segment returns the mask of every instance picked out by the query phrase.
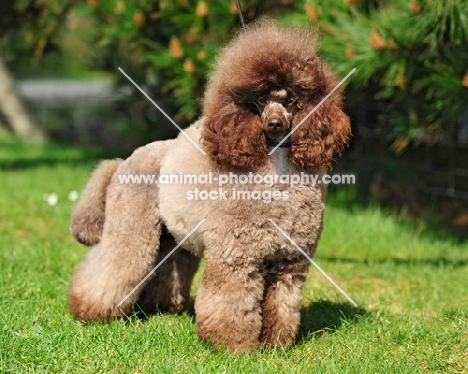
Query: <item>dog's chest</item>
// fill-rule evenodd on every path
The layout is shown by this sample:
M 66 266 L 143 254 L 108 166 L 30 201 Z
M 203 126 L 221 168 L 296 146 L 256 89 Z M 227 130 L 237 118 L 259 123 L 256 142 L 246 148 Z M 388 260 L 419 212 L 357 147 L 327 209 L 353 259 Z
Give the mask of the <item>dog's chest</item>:
M 279 147 L 269 156 L 271 162 L 272 172 L 278 175 L 288 175 L 294 173 L 295 169 L 292 163 L 288 159 L 289 152 L 289 148 L 283 148 Z M 269 146 L 269 153 L 275 148 Z
M 198 178 L 212 173 L 213 183 L 206 178 L 190 183 L 160 184 L 160 215 L 165 225 L 178 242 L 184 240 L 183 247 L 198 256 L 265 258 L 280 252 L 286 257 L 298 251 L 290 245 L 289 239 L 282 235 L 270 221 L 274 222 L 311 256 L 321 229 L 321 221 L 323 210 L 323 192 L 320 187 L 298 181 L 305 171 L 298 168 L 288 160 L 290 148 L 278 148 L 270 155 L 267 163 L 256 172 L 220 172 L 208 157 L 200 155 L 191 145 L 181 147 L 174 147 L 170 149 L 161 168 L 161 175 L 193 175 Z M 201 221 L 201 226 L 193 232 L 192 231 Z

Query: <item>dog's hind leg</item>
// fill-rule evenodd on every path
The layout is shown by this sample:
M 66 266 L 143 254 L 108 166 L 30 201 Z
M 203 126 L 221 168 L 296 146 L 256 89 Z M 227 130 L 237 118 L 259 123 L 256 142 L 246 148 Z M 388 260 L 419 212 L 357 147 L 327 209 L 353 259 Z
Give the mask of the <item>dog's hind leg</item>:
M 142 287 L 134 289 L 152 269 L 158 254 L 162 224 L 159 216 L 158 201 L 158 187 L 155 181 L 124 183 L 119 179 L 119 175 L 152 175 L 157 178 L 159 171 L 159 161 L 166 145 L 162 142 L 141 148 L 119 166 L 111 180 L 106 196 L 105 219 L 101 242 L 92 248 L 87 259 L 78 270 L 73 279 L 69 293 L 69 305 L 74 317 L 80 320 L 106 320 L 132 313 L 133 302 L 137 300 Z
M 177 244 L 172 236 L 164 228 L 161 239 L 159 255 L 155 265 L 159 267 L 146 284 L 142 292 L 138 301 L 138 305 L 145 314 L 152 314 L 156 312 L 178 313 L 185 309 L 190 299 L 190 289 L 193 278 L 199 266 L 200 259 L 182 248 L 178 248 L 173 254 L 162 263 L 160 262 L 175 248 Z

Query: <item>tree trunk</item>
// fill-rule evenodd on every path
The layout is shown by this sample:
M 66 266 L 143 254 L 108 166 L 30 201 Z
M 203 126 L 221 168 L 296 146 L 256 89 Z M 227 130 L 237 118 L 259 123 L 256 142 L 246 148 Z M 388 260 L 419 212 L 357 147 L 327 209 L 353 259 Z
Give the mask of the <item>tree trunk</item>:
M 21 99 L 15 91 L 14 80 L 10 72 L 1 59 L 0 60 L 0 110 L 5 116 L 9 126 L 18 137 L 36 141 L 43 142 L 47 140 L 46 134 L 28 113 L 26 107 Z

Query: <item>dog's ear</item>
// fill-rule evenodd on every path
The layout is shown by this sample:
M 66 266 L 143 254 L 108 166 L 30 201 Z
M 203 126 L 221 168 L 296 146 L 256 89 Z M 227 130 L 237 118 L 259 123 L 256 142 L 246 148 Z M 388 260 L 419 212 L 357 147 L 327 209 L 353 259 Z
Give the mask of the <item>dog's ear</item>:
M 229 169 L 254 171 L 264 163 L 267 157 L 267 149 L 260 118 L 252 113 L 248 108 L 238 105 L 231 101 L 216 111 L 212 110 L 213 115 L 206 115 L 206 119 L 202 141 L 205 149 L 213 161 L 217 163 L 220 168 L 224 170 L 229 170 Z
M 304 121 L 303 121 L 314 108 L 314 106 L 306 106 L 298 113 L 294 116 L 293 125 L 293 129 L 300 125 L 291 136 L 291 150 L 289 160 L 304 169 L 320 166 L 331 167 L 335 155 L 339 156 L 343 150 L 348 145 L 351 132 L 349 116 L 344 113 L 336 102 L 333 97 L 331 97 L 319 107 Z

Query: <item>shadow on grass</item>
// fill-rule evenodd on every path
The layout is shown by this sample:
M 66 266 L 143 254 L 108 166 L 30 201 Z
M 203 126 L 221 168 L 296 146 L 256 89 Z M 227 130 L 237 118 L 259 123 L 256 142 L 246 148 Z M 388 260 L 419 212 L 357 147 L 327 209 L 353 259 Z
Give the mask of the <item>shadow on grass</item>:
M 358 321 L 358 316 L 363 316 L 368 312 L 364 309 L 359 307 L 355 307 L 348 303 L 337 303 L 324 300 L 321 300 L 316 302 L 311 303 L 307 306 L 301 307 L 301 323 L 299 329 L 297 341 L 305 341 L 315 336 L 321 336 L 326 333 L 335 332 L 338 328 L 345 323 L 352 323 Z
M 186 314 L 192 318 L 195 318 L 195 310 L 194 306 L 195 302 L 195 297 L 191 297 L 187 304 L 183 310 L 179 312 L 172 312 L 162 311 L 157 309 L 152 311 L 144 310 L 138 303 L 138 302 L 134 305 L 133 310 L 133 314 L 127 318 L 130 322 L 134 318 L 142 321 L 146 321 L 154 316 L 161 315 L 179 315 Z
M 324 300 L 311 303 L 307 306 L 303 306 L 300 311 L 301 317 L 301 321 L 297 337 L 297 342 L 310 340 L 311 337 L 320 336 L 337 330 L 345 323 L 352 323 L 358 321 L 358 316 L 366 315 L 367 311 L 363 308 L 355 307 L 348 303 L 337 303 Z M 148 314 L 143 311 L 136 304 L 134 314 L 127 320 L 131 321 L 134 318 L 144 321 L 156 315 L 174 315 L 174 313 L 167 313 L 158 311 Z M 179 313 L 175 313 L 177 315 L 186 314 L 194 320 L 195 316 L 194 304 L 195 300 L 192 296 L 185 310 Z
M 98 160 L 121 157 L 126 157 L 129 155 L 116 151 L 108 151 L 104 149 L 79 147 L 74 147 L 59 143 L 35 144 L 31 144 L 15 139 L 11 141 L 4 141 L 0 138 L 0 171 L 14 171 L 34 168 L 42 166 L 55 166 L 61 164 L 70 165 L 96 163 Z
M 321 257 L 320 259 L 326 261 L 344 263 L 350 263 L 367 265 L 384 264 L 389 263 L 398 265 L 421 266 L 419 265 L 428 266 L 438 267 L 451 266 L 456 268 L 459 267 L 463 267 L 468 265 L 468 259 L 455 259 L 442 257 L 436 258 L 427 258 L 417 259 L 407 258 L 409 259 L 401 258 L 382 258 L 376 259 L 372 258 L 349 258 L 341 257 L 343 258 L 333 257 Z
M 101 159 L 109 157 L 99 157 L 89 156 L 91 157 L 75 158 L 46 158 L 24 159 L 20 159 L 0 160 L 0 170 L 9 171 L 15 171 L 28 169 L 35 168 L 41 166 L 49 166 L 66 165 L 75 166 L 81 164 L 94 164 Z

